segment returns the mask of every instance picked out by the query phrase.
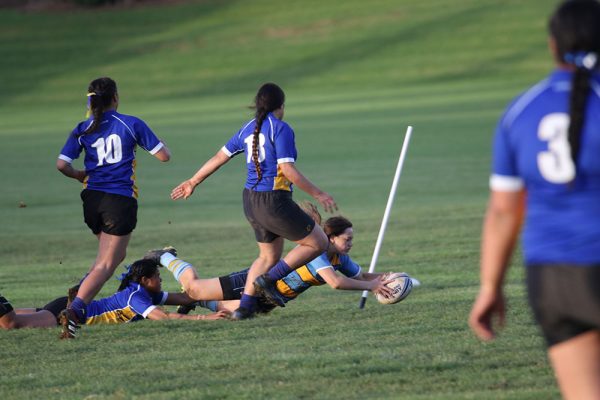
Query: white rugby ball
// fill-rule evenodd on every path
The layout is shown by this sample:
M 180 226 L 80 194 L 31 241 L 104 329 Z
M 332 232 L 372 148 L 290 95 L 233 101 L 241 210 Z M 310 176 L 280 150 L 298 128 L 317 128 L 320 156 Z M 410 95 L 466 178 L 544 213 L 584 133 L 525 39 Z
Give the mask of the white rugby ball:
M 385 297 L 377 292 L 376 298 L 379 303 L 384 304 L 394 304 L 399 302 L 406 298 L 410 293 L 412 289 L 413 285 L 412 280 L 408 274 L 404 273 L 394 273 L 389 276 L 388 279 L 392 279 L 394 280 L 386 285 L 393 290 L 392 297 Z

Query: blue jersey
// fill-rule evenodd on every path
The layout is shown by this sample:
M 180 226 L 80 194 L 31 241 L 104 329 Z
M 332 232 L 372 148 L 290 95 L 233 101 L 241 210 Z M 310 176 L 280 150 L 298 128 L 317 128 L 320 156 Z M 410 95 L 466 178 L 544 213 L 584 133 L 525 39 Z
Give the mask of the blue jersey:
M 93 301 L 86 307 L 86 325 L 103 324 L 114 324 L 130 322 L 146 318 L 157 306 L 165 303 L 168 293 L 164 292 L 153 294 L 149 292 L 138 283 L 130 283 L 127 288 L 114 294 L 109 297 Z
M 335 271 L 338 271 L 350 278 L 354 278 L 360 275 L 361 271 L 361 267 L 357 264 L 347 255 L 334 255 L 332 259 L 327 258 L 327 253 L 324 253 L 305 265 L 298 268 L 276 282 L 276 288 L 281 294 L 290 299 L 294 298 L 312 286 L 318 286 L 326 283 L 318 272 L 327 268 L 331 268 Z
M 572 72 L 557 70 L 546 79 L 519 96 L 508 108 L 498 124 L 494 142 L 493 162 L 490 186 L 492 190 L 505 191 L 517 191 L 525 188 L 527 192 L 527 210 L 523 238 L 523 244 L 526 264 L 566 264 L 583 265 L 600 264 L 600 76 L 593 75 L 581 137 L 581 143 L 576 169 L 571 158 L 567 134 L 569 123 L 569 96 L 571 88 Z
M 292 163 L 296 161 L 297 157 L 294 132 L 288 124 L 276 118 L 273 114 L 269 113 L 265 119 L 260 130 L 258 150 L 259 160 L 262 173 L 262 180 L 255 186 L 257 179 L 256 168 L 252 158 L 253 136 L 256 124 L 254 119 L 247 123 L 234 135 L 230 139 L 222 149 L 231 158 L 240 153 L 246 153 L 247 176 L 245 187 L 257 191 L 266 191 L 281 190 L 292 191 L 292 184 L 282 173 L 278 165 L 282 163 Z
M 108 111 L 103 114 L 102 120 L 96 131 L 90 134 L 82 134 L 92 122 L 92 118 L 78 124 L 69 136 L 58 158 L 70 163 L 78 158 L 83 149 L 85 154 L 84 165 L 87 177 L 84 183 L 85 188 L 137 198 L 138 192 L 135 173 L 136 163 L 135 156 L 136 146 L 139 145 L 151 154 L 155 154 L 164 146 L 142 119 L 131 116 L 120 114 L 115 111 Z

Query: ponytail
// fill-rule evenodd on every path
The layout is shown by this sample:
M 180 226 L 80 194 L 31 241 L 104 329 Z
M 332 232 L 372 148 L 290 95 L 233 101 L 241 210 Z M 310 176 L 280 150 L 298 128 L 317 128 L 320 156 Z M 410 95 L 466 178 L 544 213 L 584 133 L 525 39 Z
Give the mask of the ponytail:
M 103 113 L 112 103 L 117 93 L 116 82 L 111 79 L 111 78 L 106 77 L 102 78 L 99 78 L 91 82 L 88 87 L 88 112 L 93 118 L 92 122 L 82 134 L 89 134 L 95 132 L 101 122 Z
M 253 187 L 254 189 L 262 179 L 262 169 L 260 163 L 259 144 L 260 146 L 260 130 L 264 121 L 269 113 L 283 106 L 285 101 L 285 95 L 282 89 L 277 85 L 273 83 L 266 83 L 261 86 L 254 99 L 255 117 L 255 128 L 253 133 L 252 154 L 252 159 L 256 170 L 257 180 Z
M 568 129 L 568 141 L 570 146 L 571 156 L 576 170 L 581 141 L 581 134 L 585 121 L 585 114 L 590 87 L 590 80 L 593 72 L 597 68 L 598 54 L 600 54 L 600 3 L 595 0 L 566 0 L 559 6 L 549 21 L 549 31 L 556 44 L 556 51 L 559 62 L 575 67 L 572 82 L 569 103 L 569 111 L 570 121 Z
M 581 133 L 585 120 L 585 112 L 590 86 L 589 79 L 590 81 L 591 72 L 585 68 L 578 67 L 575 72 L 573 77 L 569 103 L 570 123 L 568 129 L 568 140 L 570 147 L 572 160 L 577 170 L 577 162 L 580 146 Z

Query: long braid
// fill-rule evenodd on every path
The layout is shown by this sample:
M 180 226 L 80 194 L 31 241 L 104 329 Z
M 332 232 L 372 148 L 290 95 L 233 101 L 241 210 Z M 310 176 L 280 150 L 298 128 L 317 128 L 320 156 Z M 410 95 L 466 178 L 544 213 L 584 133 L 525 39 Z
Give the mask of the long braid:
M 273 83 L 266 83 L 261 86 L 254 99 L 255 117 L 255 128 L 253 132 L 252 153 L 252 160 L 256 171 L 257 179 L 252 189 L 254 189 L 262 179 L 263 173 L 260 162 L 259 145 L 260 147 L 260 131 L 263 123 L 269 113 L 282 107 L 285 101 L 285 95 L 282 89 L 277 85 Z
M 570 147 L 572 159 L 576 168 L 580 145 L 581 133 L 585 120 L 585 112 L 588 96 L 590 89 L 590 71 L 584 68 L 577 68 L 572 81 L 572 86 L 570 96 L 570 104 L 569 108 L 570 118 L 570 123 L 568 129 L 568 140 Z
M 254 189 L 262 179 L 262 169 L 260 164 L 259 155 L 259 136 L 261 127 L 263 122 L 267 115 L 267 111 L 263 109 L 256 111 L 256 126 L 253 133 L 252 158 L 256 171 L 257 176 L 257 180 L 253 187 Z
M 549 31 L 555 43 L 559 61 L 575 68 L 572 80 L 569 104 L 570 123 L 568 129 L 568 140 L 570 147 L 571 155 L 576 171 L 581 142 L 581 135 L 585 121 L 585 112 L 590 89 L 590 82 L 592 71 L 597 69 L 597 61 L 600 54 L 600 3 L 595 0 L 571 0 L 562 3 L 550 20 L 549 25 Z

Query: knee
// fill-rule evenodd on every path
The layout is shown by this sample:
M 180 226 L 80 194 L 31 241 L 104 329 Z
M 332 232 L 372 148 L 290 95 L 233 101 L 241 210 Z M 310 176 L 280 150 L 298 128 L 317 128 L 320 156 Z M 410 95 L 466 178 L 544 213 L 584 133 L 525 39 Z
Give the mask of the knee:
M 16 321 L 15 315 L 14 313 L 10 313 L 0 318 L 0 328 L 3 329 L 7 330 L 18 329 L 19 327 Z
M 258 262 L 259 260 L 259 264 L 263 266 L 271 266 L 275 264 L 279 261 L 280 257 L 280 255 L 270 254 L 260 254 L 257 259 Z
M 183 288 L 189 297 L 196 300 L 202 300 L 202 292 L 203 292 L 199 286 L 198 288 L 198 285 L 190 284 L 187 288 Z
M 313 236 L 313 246 L 318 254 L 319 254 L 327 250 L 329 242 L 327 236 L 323 231 L 323 230 L 319 228 L 314 230 L 311 235 Z

